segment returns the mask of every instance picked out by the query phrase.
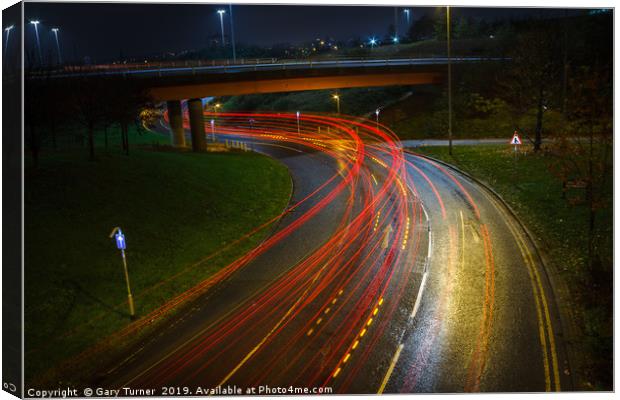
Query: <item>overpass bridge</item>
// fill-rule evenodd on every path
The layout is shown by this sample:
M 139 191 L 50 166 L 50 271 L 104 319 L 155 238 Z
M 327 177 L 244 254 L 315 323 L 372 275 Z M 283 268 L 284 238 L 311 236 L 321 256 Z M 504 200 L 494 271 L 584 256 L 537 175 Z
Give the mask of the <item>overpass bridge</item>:
M 166 101 L 174 146 L 185 147 L 181 101 L 187 99 L 193 148 L 197 152 L 205 149 L 203 112 L 201 98 L 212 96 L 221 96 L 313 90 L 400 85 L 417 85 L 438 84 L 442 82 L 447 71 L 448 57 L 428 58 L 292 60 L 267 59 L 253 62 L 244 60 L 236 64 L 211 64 L 200 61 L 173 62 L 152 64 L 134 64 L 127 66 L 122 64 L 94 66 L 72 70 L 70 66 L 55 76 L 60 77 L 132 76 L 147 87 L 152 97 L 158 101 Z M 496 58 L 452 57 L 451 64 L 460 64 L 502 60 Z

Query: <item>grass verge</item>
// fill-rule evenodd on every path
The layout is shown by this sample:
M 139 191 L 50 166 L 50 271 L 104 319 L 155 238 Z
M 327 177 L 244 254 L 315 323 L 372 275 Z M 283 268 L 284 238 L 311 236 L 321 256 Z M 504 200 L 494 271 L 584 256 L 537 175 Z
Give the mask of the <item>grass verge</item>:
M 548 169 L 545 155 L 533 153 L 531 149 L 519 154 L 516 164 L 511 146 L 476 146 L 459 146 L 454 148 L 453 155 L 449 156 L 447 147 L 422 147 L 414 151 L 440 159 L 454 165 L 487 183 L 504 198 L 536 237 L 538 242 L 567 284 L 571 295 L 571 306 L 580 329 L 581 343 L 574 343 L 579 349 L 581 360 L 578 360 L 579 376 L 584 378 L 577 389 L 611 390 L 613 365 L 613 303 L 611 287 L 613 262 L 613 236 L 612 199 L 600 210 L 596 230 L 596 247 L 601 263 L 599 274 L 607 279 L 594 279 L 587 263 L 588 211 L 586 205 L 572 204 L 562 197 L 562 184 Z
M 287 204 L 292 189 L 287 169 L 275 160 L 254 153 L 200 154 L 168 151 L 156 152 L 143 147 L 134 147 L 128 157 L 115 148 L 106 152 L 98 147 L 96 162 L 87 161 L 85 148 L 44 153 L 37 168 L 25 167 L 25 283 L 26 381 L 129 324 L 125 284 L 120 254 L 108 235 L 114 226 L 121 226 L 126 236 L 128 266 L 138 315 L 143 315 L 163 304 L 167 299 L 192 287 L 256 246 L 266 235 L 265 230 L 193 269 L 188 267 L 279 214 Z M 154 285 L 166 280 L 164 284 L 149 292 Z M 167 279 L 181 271 L 186 271 L 171 279 Z

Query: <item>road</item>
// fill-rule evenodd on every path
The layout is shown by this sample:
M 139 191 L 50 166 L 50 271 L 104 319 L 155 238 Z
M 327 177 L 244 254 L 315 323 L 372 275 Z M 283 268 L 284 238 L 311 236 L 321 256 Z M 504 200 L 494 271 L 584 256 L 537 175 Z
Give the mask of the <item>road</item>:
M 104 370 L 95 384 L 109 388 L 178 388 L 178 394 L 205 394 L 198 388 L 255 389 L 257 394 L 352 393 L 553 391 L 571 389 L 556 306 L 545 274 L 528 239 L 507 211 L 481 187 L 439 164 L 411 153 L 403 153 L 399 142 L 390 130 L 365 120 L 304 115 L 298 121 L 294 114 L 205 114 L 206 119 L 216 118 L 218 141 L 245 141 L 251 148 L 282 161 L 290 170 L 295 188 L 290 204 L 261 246 L 231 264 L 209 282 L 208 290 L 185 303 L 172 319 Z

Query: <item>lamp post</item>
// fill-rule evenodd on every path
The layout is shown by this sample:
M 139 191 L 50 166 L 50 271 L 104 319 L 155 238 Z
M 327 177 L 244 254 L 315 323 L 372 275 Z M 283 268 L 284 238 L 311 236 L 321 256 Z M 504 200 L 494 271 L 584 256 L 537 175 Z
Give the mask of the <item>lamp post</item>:
M 225 46 L 224 32 L 223 15 L 227 12 L 223 9 L 221 9 L 217 10 L 217 14 L 218 12 L 220 18 L 221 32 L 222 46 Z
M 231 37 L 231 41 L 233 57 L 233 62 L 236 63 L 236 54 L 235 41 L 235 37 L 233 19 L 233 15 L 232 4 L 229 4 L 230 22 Z
M 448 66 L 448 127 L 449 149 L 449 154 L 452 155 L 452 85 L 451 62 L 451 47 L 450 24 L 450 6 L 446 6 L 447 32 L 447 44 Z
M 378 131 L 379 127 L 379 118 L 380 110 L 378 107 L 375 112 L 376 118 L 376 128 Z
M 4 57 L 6 61 L 8 49 L 8 44 L 9 40 L 10 32 L 14 27 L 14 25 L 10 25 L 10 26 L 4 28 L 5 33 L 6 31 L 5 49 Z
M 404 9 L 405 17 L 406 15 L 407 25 L 411 24 L 410 23 L 410 9 Z
M 300 111 L 298 111 L 296 112 L 297 126 L 297 132 L 300 137 Z
M 215 120 L 213 119 L 211 119 L 210 122 L 212 134 L 213 143 L 214 142 L 216 141 L 215 134 Z
M 336 99 L 337 109 L 337 114 L 340 114 L 340 98 L 338 94 L 336 94 L 332 96 L 335 101 Z
M 34 26 L 38 52 L 39 58 L 40 63 L 43 64 L 41 47 L 38 29 L 38 24 L 41 22 L 37 20 L 33 20 L 29 22 Z
M 59 43 L 59 38 L 58 36 L 59 28 L 52 28 L 51 30 L 54 34 L 56 43 L 58 59 L 58 64 L 62 64 L 62 60 L 61 55 Z
M 110 238 L 114 238 L 116 243 L 117 247 L 121 252 L 122 259 L 127 292 L 130 319 L 135 321 L 135 310 L 133 298 L 131 290 L 126 258 L 125 252 L 126 246 L 125 236 L 119 227 L 115 227 L 112 231 L 109 236 Z

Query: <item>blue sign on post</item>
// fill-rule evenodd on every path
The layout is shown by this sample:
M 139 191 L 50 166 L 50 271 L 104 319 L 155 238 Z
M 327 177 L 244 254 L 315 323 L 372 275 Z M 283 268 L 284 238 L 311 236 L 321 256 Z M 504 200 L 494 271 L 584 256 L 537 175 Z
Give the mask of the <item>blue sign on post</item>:
M 117 248 L 121 250 L 124 250 L 126 247 L 126 243 L 124 234 L 119 229 L 115 236 Z

